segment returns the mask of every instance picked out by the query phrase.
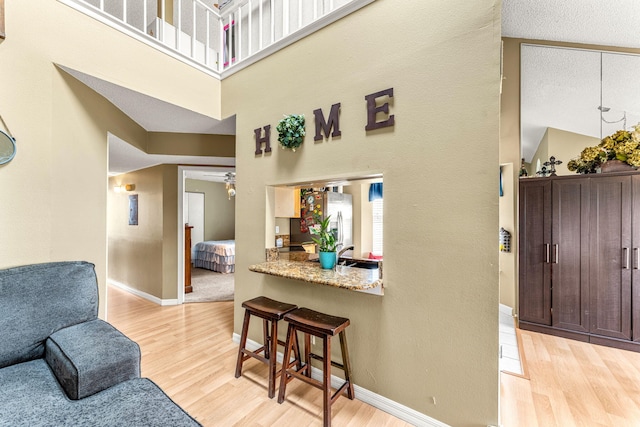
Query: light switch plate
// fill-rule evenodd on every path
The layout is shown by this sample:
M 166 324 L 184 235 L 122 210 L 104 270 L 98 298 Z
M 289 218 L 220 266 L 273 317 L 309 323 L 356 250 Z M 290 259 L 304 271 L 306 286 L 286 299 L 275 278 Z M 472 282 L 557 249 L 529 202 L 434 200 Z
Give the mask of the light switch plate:
M 275 233 L 278 234 L 279 232 L 279 226 L 276 225 L 275 228 Z

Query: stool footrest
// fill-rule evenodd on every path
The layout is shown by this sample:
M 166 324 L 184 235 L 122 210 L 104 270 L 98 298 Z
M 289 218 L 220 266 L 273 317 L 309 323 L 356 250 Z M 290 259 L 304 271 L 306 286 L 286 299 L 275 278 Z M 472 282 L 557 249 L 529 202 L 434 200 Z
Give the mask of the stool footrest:
M 266 364 L 270 363 L 269 362 L 269 359 L 257 353 L 260 353 L 258 352 L 252 352 L 248 350 L 244 349 L 246 350 L 241 350 L 242 354 L 243 354 L 242 359 L 242 363 L 251 358 L 254 358 Z
M 321 361 L 324 361 L 324 358 L 321 356 L 314 353 L 309 353 L 309 356 L 314 359 Z M 344 365 L 337 362 L 331 361 L 331 365 L 338 368 L 343 370 L 345 369 Z

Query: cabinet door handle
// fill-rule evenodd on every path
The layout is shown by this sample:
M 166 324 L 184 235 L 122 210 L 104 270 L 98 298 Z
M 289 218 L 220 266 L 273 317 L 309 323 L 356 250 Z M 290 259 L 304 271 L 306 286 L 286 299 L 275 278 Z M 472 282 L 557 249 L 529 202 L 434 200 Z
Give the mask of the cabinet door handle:
M 637 249 L 639 248 L 633 248 L 634 254 L 634 262 L 633 269 L 638 269 L 640 264 L 640 251 Z
M 550 244 L 544 244 L 545 248 L 545 263 L 549 264 L 550 262 Z
M 623 269 L 629 269 L 629 249 L 627 248 L 623 248 L 623 259 L 624 263 L 623 265 Z
M 554 253 L 555 262 L 553 263 L 558 264 L 559 262 L 559 244 L 554 244 L 554 249 L 555 255 Z

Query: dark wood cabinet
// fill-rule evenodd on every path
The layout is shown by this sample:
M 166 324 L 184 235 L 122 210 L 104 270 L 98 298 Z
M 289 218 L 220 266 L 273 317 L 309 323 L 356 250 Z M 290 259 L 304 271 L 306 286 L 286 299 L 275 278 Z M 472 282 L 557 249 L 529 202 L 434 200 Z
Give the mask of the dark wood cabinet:
M 592 200 L 591 207 L 590 273 L 594 284 L 592 288 L 590 309 L 591 321 L 590 333 L 627 340 L 631 338 L 631 272 L 630 268 L 631 246 L 631 177 L 627 176 L 606 177 L 591 180 L 591 192 Z
M 589 216 L 589 181 L 586 177 L 581 179 L 557 180 L 552 181 L 552 226 L 549 262 L 552 279 L 552 323 L 554 327 L 583 332 L 587 332 L 589 328 Z
M 640 174 L 635 172 L 525 179 L 520 180 L 519 289 L 519 307 L 520 327 L 590 342 L 640 351 Z
M 549 263 L 551 236 L 551 182 L 547 180 L 528 180 L 520 184 L 520 245 L 519 291 L 520 297 L 519 315 L 520 320 L 533 322 L 538 324 L 551 325 L 551 272 Z

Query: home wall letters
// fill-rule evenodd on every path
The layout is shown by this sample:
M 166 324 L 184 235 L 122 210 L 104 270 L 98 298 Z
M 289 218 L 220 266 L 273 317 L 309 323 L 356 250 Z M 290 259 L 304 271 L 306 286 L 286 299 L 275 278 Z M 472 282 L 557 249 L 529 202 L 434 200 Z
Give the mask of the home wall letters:
M 254 129 L 256 145 L 255 155 L 261 155 L 263 152 L 261 146 L 263 142 L 265 145 L 265 152 L 267 153 L 272 151 L 270 144 L 270 125 L 267 125 L 262 128 Z M 264 128 L 264 136 L 261 135 Z
M 390 108 L 389 104 L 394 95 L 392 87 L 384 90 L 367 95 L 364 98 L 366 102 L 367 120 L 365 131 L 371 131 L 395 125 L 395 115 L 389 114 Z M 328 119 L 326 121 L 322 109 L 315 109 L 313 112 L 315 120 L 315 130 L 314 141 L 319 141 L 330 135 L 335 138 L 341 136 L 340 124 L 339 120 L 341 103 L 332 104 Z M 254 129 L 255 141 L 256 146 L 255 155 L 258 156 L 272 151 L 270 144 L 270 131 L 271 125 L 267 125 L 261 128 Z M 379 99 L 385 97 L 389 98 L 379 105 Z M 262 144 L 266 146 L 262 150 Z
M 321 132 L 324 131 L 324 135 L 327 136 L 331 133 L 332 138 L 333 137 L 341 136 L 341 132 L 339 128 L 339 113 L 341 104 L 337 103 L 332 105 L 329 115 L 329 119 L 328 123 L 325 121 L 323 113 L 321 109 L 314 110 L 315 124 L 315 132 L 314 141 L 318 141 L 324 139 Z M 334 132 L 330 132 L 332 128 Z

